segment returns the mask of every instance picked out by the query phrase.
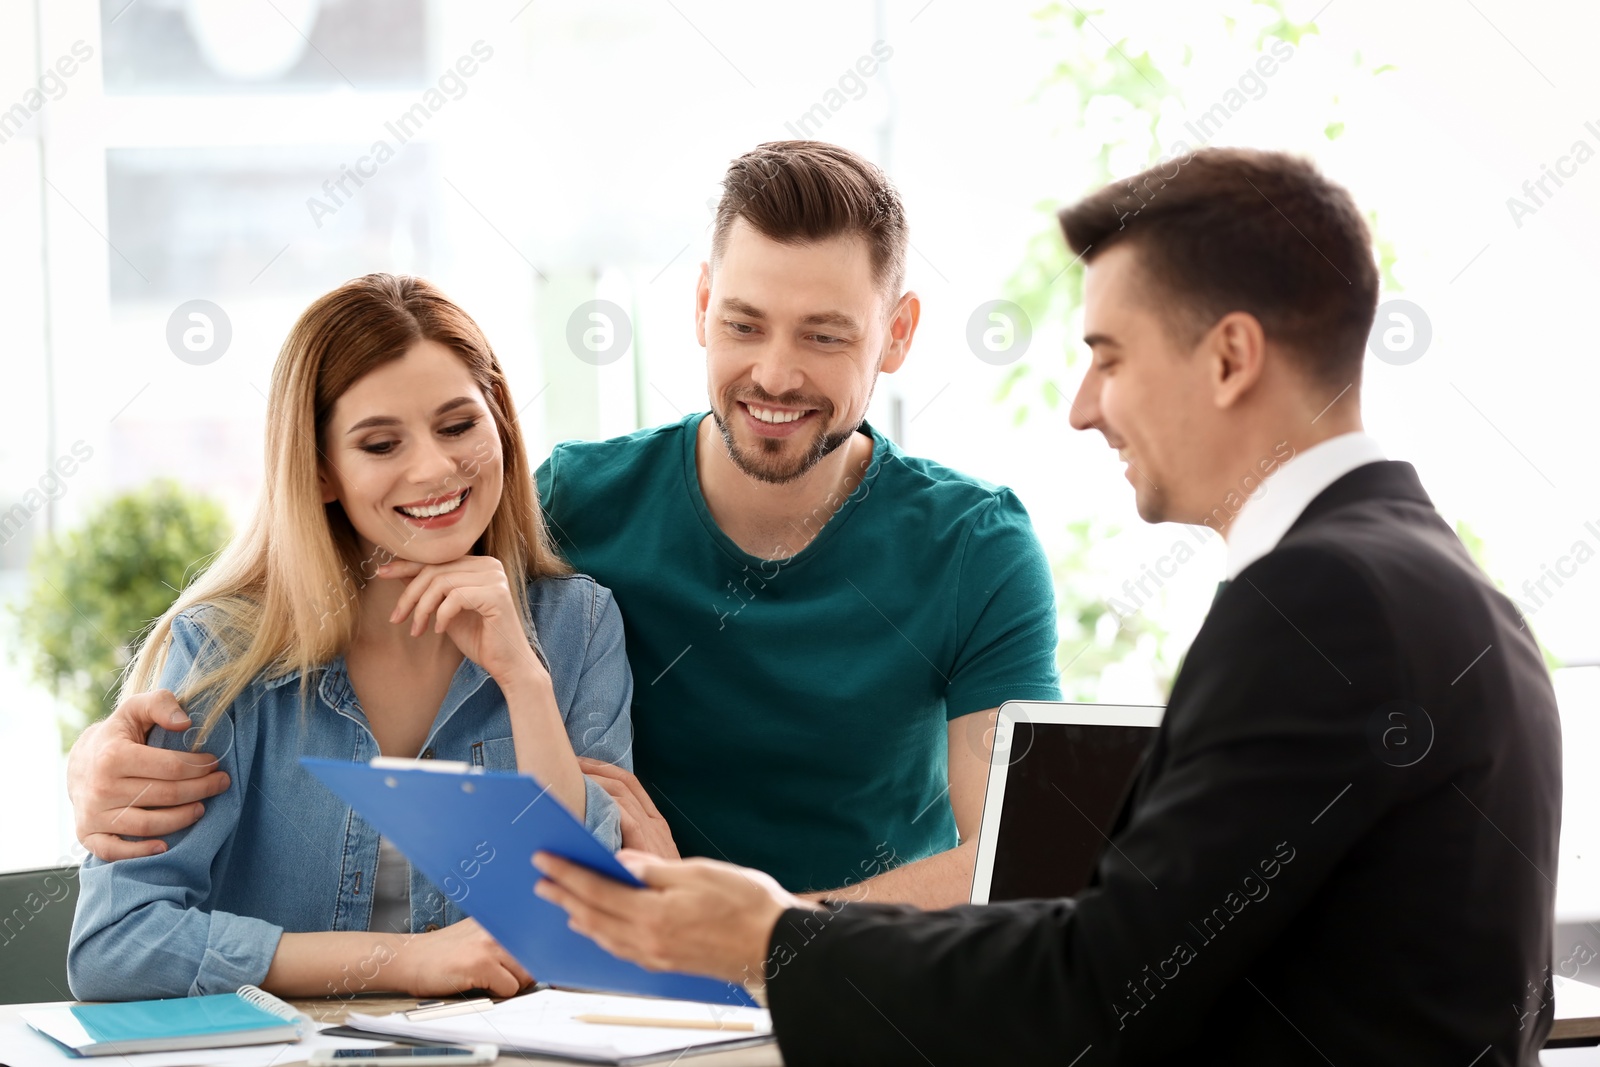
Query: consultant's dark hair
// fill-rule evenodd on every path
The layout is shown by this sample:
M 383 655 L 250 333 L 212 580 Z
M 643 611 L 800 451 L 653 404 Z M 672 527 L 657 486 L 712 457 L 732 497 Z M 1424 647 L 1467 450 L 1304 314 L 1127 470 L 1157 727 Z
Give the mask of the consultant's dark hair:
M 732 161 L 723 181 L 724 192 L 717 206 L 710 259 L 714 269 L 724 252 L 734 219 L 741 218 L 770 239 L 786 243 L 802 243 L 858 234 L 867 241 L 875 279 L 892 299 L 899 296 L 903 284 L 907 243 L 907 226 L 901 198 L 880 168 L 848 149 L 819 141 L 793 140 L 764 143 Z
M 1192 345 L 1225 313 L 1245 310 L 1260 322 L 1268 339 L 1288 349 L 1312 379 L 1326 385 L 1358 380 L 1380 286 L 1368 226 L 1347 190 L 1323 177 L 1312 163 L 1283 153 L 1234 148 L 1204 148 L 1108 185 L 1058 213 L 1068 246 L 1086 262 L 1122 242 L 1137 249 L 1138 266 L 1177 338 Z

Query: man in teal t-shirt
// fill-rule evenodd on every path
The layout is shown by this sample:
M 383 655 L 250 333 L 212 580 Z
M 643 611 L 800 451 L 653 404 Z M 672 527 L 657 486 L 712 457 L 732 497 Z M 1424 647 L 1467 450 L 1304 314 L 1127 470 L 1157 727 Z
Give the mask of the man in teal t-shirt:
M 867 425 L 873 456 L 858 483 L 799 552 L 768 559 L 742 550 L 713 520 L 696 475 L 697 430 L 705 415 L 609 441 L 558 445 L 537 476 L 551 529 L 573 565 L 611 588 L 622 611 L 634 681 L 635 767 L 683 851 L 764 869 L 793 890 L 824 890 L 860 880 L 890 860 L 916 860 L 957 845 L 948 779 L 947 721 L 991 709 L 1010 699 L 1059 699 L 1053 660 L 1056 636 L 1050 574 L 1026 513 L 1014 494 L 906 454 Z M 982 748 L 982 728 L 962 734 L 957 747 Z
M 915 294 L 901 292 L 906 227 L 897 195 L 877 167 L 842 149 L 810 141 L 766 145 L 732 163 L 697 296 L 697 334 L 707 353 L 712 412 L 614 440 L 558 445 L 536 476 L 552 534 L 573 564 L 613 590 L 623 617 L 633 680 L 636 779 L 601 767 L 624 810 L 624 844 L 721 859 L 767 871 L 794 891 L 822 891 L 867 881 L 872 899 L 942 905 L 966 900 L 987 772 L 988 712 L 1011 699 L 1059 699 L 1054 598 L 1049 565 L 1015 494 L 905 453 L 863 421 L 877 375 L 903 363 L 921 310 Z

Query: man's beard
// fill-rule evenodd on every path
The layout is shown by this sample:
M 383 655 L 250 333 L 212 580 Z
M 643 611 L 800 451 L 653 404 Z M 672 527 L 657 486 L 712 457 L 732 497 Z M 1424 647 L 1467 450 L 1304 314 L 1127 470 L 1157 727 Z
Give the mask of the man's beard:
M 740 447 L 735 441 L 732 426 L 713 405 L 711 413 L 722 436 L 728 456 L 738 469 L 749 477 L 771 484 L 787 484 L 804 476 L 827 456 L 848 442 L 860 425 L 831 433 L 817 433 L 810 445 L 797 457 L 787 460 L 781 457 L 789 439 L 757 438 L 757 448 L 749 450 Z M 824 401 L 815 405 L 806 400 L 789 401 L 764 395 L 727 399 L 727 409 L 733 412 L 739 400 L 779 407 L 813 407 L 824 422 L 832 413 L 832 405 Z

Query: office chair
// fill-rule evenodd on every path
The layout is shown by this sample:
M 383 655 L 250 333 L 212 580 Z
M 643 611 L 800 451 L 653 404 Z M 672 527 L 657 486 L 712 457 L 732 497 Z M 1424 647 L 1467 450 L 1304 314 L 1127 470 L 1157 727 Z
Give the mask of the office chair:
M 67 948 L 79 890 L 78 867 L 70 866 L 0 873 L 0 1004 L 72 1000 L 66 977 Z

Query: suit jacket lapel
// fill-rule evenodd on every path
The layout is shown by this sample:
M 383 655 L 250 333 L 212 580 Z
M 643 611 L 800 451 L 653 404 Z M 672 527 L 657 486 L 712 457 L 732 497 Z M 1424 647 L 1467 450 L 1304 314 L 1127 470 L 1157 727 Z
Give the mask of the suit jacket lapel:
M 1374 497 L 1386 497 L 1413 502 L 1432 508 L 1432 503 L 1411 464 L 1398 461 L 1380 461 L 1361 466 L 1341 476 L 1315 497 L 1291 526 L 1285 537 L 1306 525 L 1350 503 Z M 1163 724 L 1117 814 L 1109 836 L 1114 839 L 1128 824 L 1155 776 L 1159 775 L 1164 762 L 1169 715 L 1163 715 Z M 1172 688 L 1176 692 L 1184 671 L 1181 663 Z M 1219 583 L 1213 607 L 1229 582 L 1225 580 Z

